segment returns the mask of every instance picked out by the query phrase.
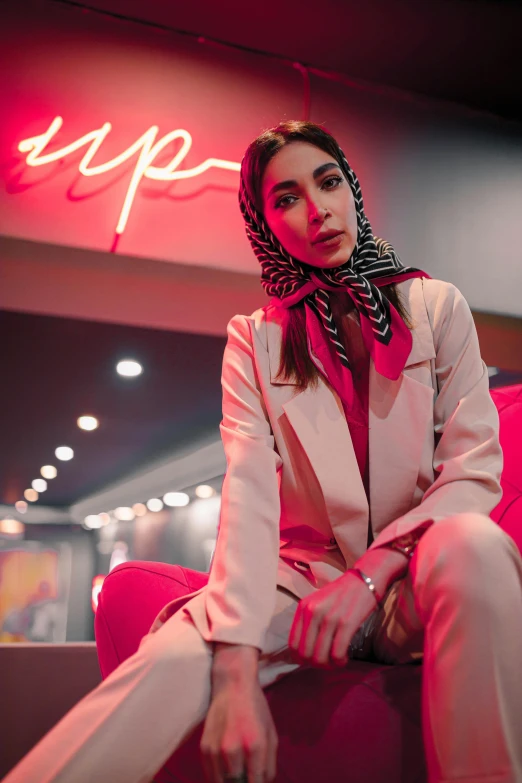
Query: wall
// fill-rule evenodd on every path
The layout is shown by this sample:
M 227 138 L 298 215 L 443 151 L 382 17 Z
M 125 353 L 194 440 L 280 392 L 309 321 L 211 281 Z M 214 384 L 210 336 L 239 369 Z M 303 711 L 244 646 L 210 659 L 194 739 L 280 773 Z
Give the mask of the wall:
M 3 83 L 2 104 L 10 109 L 0 131 L 0 152 L 5 188 L 0 194 L 0 235 L 48 243 L 59 256 L 68 245 L 103 252 L 115 251 L 128 259 L 139 257 L 258 276 L 258 268 L 247 241 L 237 205 L 237 173 L 214 168 L 194 178 L 169 184 L 147 180 L 140 185 L 123 235 L 116 237 L 115 228 L 134 167 L 134 161 L 99 177 L 79 177 L 80 152 L 54 164 L 29 170 L 16 146 L 20 140 L 43 132 L 58 114 L 65 118 L 55 149 L 110 121 L 113 127 L 94 162 L 106 161 L 128 147 L 150 126 L 159 125 L 158 138 L 179 127 L 191 132 L 194 145 L 179 168 L 192 168 L 211 156 L 239 162 L 248 142 L 263 128 L 285 118 L 302 116 L 302 77 L 296 69 L 253 54 L 198 44 L 192 39 L 141 28 L 41 0 L 32 0 L 19 6 L 11 2 L 2 30 Z M 311 76 L 311 119 L 325 124 L 338 138 L 361 182 L 367 214 L 377 235 L 392 241 L 404 263 L 457 284 L 474 309 L 522 317 L 522 240 L 522 152 L 520 127 L 455 108 L 356 87 L 346 81 L 333 81 Z M 179 147 L 174 142 L 155 163 L 164 167 Z

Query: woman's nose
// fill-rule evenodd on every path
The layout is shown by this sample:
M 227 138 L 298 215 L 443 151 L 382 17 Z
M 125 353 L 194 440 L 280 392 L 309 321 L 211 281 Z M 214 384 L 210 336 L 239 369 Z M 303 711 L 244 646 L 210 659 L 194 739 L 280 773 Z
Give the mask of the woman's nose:
M 310 222 L 314 222 L 318 220 L 324 221 L 329 214 L 328 210 L 317 205 L 310 205 L 309 216 Z

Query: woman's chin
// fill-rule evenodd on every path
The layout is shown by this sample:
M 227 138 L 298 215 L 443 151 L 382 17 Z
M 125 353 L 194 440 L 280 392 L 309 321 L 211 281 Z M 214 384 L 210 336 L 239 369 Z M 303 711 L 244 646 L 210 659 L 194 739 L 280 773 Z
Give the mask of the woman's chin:
M 321 268 L 331 268 L 339 266 L 346 262 L 348 258 L 346 250 L 341 246 L 329 252 L 316 253 L 313 258 L 311 257 L 308 263 L 313 266 Z

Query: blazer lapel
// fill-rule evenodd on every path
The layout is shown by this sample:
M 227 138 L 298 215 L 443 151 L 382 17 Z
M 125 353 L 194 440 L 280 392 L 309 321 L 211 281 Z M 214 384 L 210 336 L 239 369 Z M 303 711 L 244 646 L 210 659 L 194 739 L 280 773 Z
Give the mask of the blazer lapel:
M 281 328 L 275 319 L 267 322 L 267 337 L 271 384 L 288 387 L 289 397 L 283 400 L 281 405 L 316 475 L 322 490 L 329 521 L 342 553 L 347 562 L 351 562 L 365 551 L 367 543 L 369 508 L 364 486 L 359 471 L 351 437 L 340 399 L 332 387 L 320 375 L 317 389 L 295 390 L 296 382 L 276 378 L 279 364 L 281 341 Z M 322 367 L 320 360 L 314 356 L 314 361 Z M 345 524 L 350 521 L 349 536 Z
M 391 381 L 376 373 L 374 362 L 370 359 L 369 398 L 370 505 L 374 535 L 409 507 L 416 484 L 424 437 L 422 426 L 433 403 L 433 389 L 408 375 L 409 369 L 435 356 L 432 333 L 425 308 L 421 278 L 412 278 L 409 293 L 409 312 L 416 326 L 412 333 L 413 345 L 404 370 L 398 380 Z M 369 508 L 350 434 L 340 399 L 334 389 L 320 376 L 318 387 L 300 392 L 292 388 L 296 382 L 277 379 L 281 342 L 281 327 L 276 308 L 271 308 L 267 322 L 267 341 L 270 369 L 270 383 L 275 386 L 286 386 L 290 396 L 283 395 L 281 405 L 309 460 L 321 486 L 329 519 L 337 541 L 346 559 L 361 556 L 366 549 Z M 350 531 L 344 542 L 343 528 L 349 520 Z M 396 458 L 400 443 L 400 459 Z M 321 367 L 319 359 L 314 356 L 314 360 Z

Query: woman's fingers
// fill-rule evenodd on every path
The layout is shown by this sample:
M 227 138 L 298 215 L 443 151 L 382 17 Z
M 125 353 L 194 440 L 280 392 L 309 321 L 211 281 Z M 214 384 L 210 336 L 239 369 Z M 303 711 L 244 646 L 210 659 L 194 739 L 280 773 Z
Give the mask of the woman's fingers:
M 357 629 L 372 612 L 375 600 L 359 580 L 340 578 L 327 587 L 323 588 L 313 595 L 302 599 L 299 603 L 289 637 L 289 646 L 299 661 L 316 665 L 345 665 L 348 659 L 347 655 L 350 642 Z
M 236 777 L 240 777 L 243 773 L 245 769 L 246 763 L 245 755 L 241 746 L 237 745 L 231 746 L 224 744 L 222 748 L 221 763 L 221 770 L 229 775 Z M 221 783 L 223 779 L 222 774 L 217 780 L 217 783 Z
M 333 618 L 325 617 L 316 636 L 315 647 L 314 645 L 311 661 L 314 665 L 321 666 L 325 666 L 330 664 L 330 652 L 333 638 L 336 631 L 337 621 Z
M 336 665 L 345 665 L 348 660 L 348 650 L 350 642 L 355 632 L 353 627 L 353 623 L 346 622 L 344 623 L 339 623 L 336 632 L 333 636 L 330 652 L 331 661 Z
M 321 619 L 311 605 L 306 605 L 303 611 L 303 625 L 298 650 L 299 655 L 306 660 L 311 660 L 315 646 L 320 625 Z
M 301 603 L 299 603 L 297 608 L 289 635 L 288 643 L 291 650 L 297 652 L 302 632 L 303 622 Z
M 205 747 L 202 743 L 201 748 L 201 756 L 202 764 L 206 780 L 209 783 L 222 783 L 223 778 L 222 771 L 222 764 L 219 750 L 216 746 L 215 748 Z
M 246 768 L 248 780 L 248 783 L 264 783 L 267 757 L 268 753 L 268 745 L 266 739 L 265 741 L 252 744 L 247 751 Z
M 322 618 L 315 613 L 312 605 L 303 600 L 298 607 L 297 611 L 289 637 L 289 646 L 292 651 L 297 654 L 298 658 L 304 660 L 310 660 L 314 650 L 317 635 Z

